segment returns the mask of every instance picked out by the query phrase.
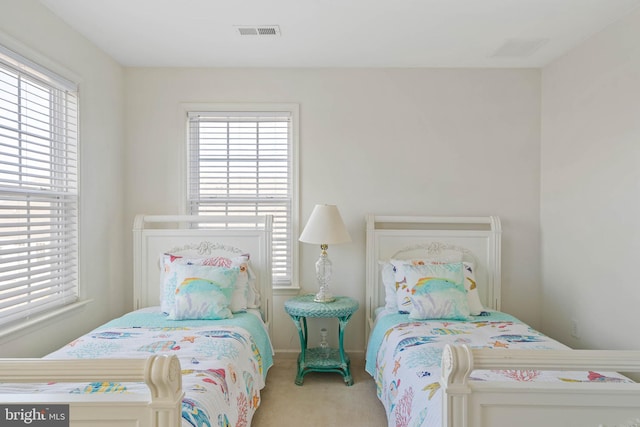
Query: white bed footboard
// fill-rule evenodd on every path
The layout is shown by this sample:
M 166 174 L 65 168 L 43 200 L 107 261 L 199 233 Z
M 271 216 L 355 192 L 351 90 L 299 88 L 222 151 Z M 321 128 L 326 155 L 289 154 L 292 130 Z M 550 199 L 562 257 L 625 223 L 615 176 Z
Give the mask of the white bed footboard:
M 602 427 L 626 427 L 637 426 L 640 421 L 640 383 L 614 383 L 608 382 L 599 384 L 575 382 L 557 383 L 486 382 L 469 380 L 474 370 L 509 369 L 532 369 L 564 371 L 600 370 L 622 372 L 640 372 L 640 351 L 558 350 L 515 350 L 471 349 L 466 346 L 447 346 L 443 352 L 441 385 L 443 393 L 443 427 L 529 427 L 583 427 L 587 426 Z
M 27 394 L 3 395 L 2 404 L 69 404 L 70 427 L 98 426 L 176 427 L 181 425 L 182 380 L 179 359 L 173 355 L 154 355 L 146 359 L 93 359 L 87 360 L 7 359 L 0 360 L 0 378 L 7 383 L 79 382 L 104 381 L 135 382 L 145 382 L 149 389 L 149 394 L 132 394 L 123 400 L 121 395 L 99 394 Z

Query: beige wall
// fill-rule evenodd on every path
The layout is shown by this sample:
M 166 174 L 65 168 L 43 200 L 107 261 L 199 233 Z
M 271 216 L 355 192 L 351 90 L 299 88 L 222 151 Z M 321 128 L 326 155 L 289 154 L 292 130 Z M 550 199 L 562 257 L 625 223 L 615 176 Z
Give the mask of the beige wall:
M 0 340 L 0 357 L 37 357 L 51 351 L 113 317 L 122 314 L 125 308 L 125 294 L 129 297 L 132 280 L 124 274 L 123 265 L 125 261 L 123 254 L 124 230 L 131 227 L 123 222 L 123 128 L 124 77 L 122 67 L 68 27 L 35 0 L 1 0 L 0 5 L 0 43 L 78 82 L 80 90 L 80 229 L 80 284 L 83 297 L 93 299 L 92 303 L 81 309 Z
M 542 90 L 541 213 L 544 306 L 542 318 L 544 331 L 574 347 L 638 349 L 640 341 L 640 282 L 635 272 L 640 259 L 640 66 L 640 11 L 622 21 L 614 24 L 544 69 L 542 73 Z M 572 321 L 576 321 L 579 339 L 571 335 Z
M 297 103 L 300 107 L 300 215 L 304 224 L 315 203 L 337 203 L 354 242 L 329 248 L 334 265 L 334 292 L 358 298 L 364 308 L 365 248 L 364 214 L 499 215 L 503 221 L 503 309 L 538 327 L 540 322 L 539 207 L 540 76 L 538 70 L 373 69 L 161 69 L 135 68 L 126 70 L 126 175 L 125 224 L 130 224 L 136 213 L 181 213 L 182 204 L 181 158 L 185 148 L 183 118 L 178 116 L 179 103 Z M 298 350 L 297 334 L 281 306 L 288 295 L 277 296 L 274 345 L 277 350 Z M 309 293 L 315 289 L 314 266 L 319 250 L 309 245 L 301 245 L 300 275 L 302 288 Z M 346 349 L 364 351 L 364 311 L 362 307 L 349 323 L 346 334 Z M 311 340 L 318 336 L 317 325 L 313 324 Z M 124 244 L 130 255 L 131 240 Z

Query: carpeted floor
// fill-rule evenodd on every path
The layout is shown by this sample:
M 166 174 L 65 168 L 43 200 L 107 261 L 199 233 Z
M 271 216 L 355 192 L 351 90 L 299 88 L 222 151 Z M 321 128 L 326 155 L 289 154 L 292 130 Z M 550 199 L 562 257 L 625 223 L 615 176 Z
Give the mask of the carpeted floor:
M 269 370 L 266 386 L 261 395 L 262 402 L 253 418 L 252 427 L 330 427 L 335 426 L 366 427 L 386 427 L 387 423 L 383 407 L 376 395 L 375 381 L 364 370 L 364 362 L 352 361 L 351 369 L 354 380 L 353 386 L 346 386 L 341 375 L 334 373 L 312 373 L 305 375 L 303 386 L 296 386 L 294 382 L 297 370 L 295 358 L 276 357 L 273 367 Z

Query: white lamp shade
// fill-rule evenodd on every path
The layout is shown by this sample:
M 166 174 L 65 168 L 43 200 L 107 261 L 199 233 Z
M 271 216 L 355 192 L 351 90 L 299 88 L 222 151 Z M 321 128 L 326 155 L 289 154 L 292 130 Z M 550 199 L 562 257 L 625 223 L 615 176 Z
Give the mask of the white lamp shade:
M 336 205 L 328 205 L 316 205 L 313 210 L 309 219 L 299 239 L 302 242 L 314 244 L 325 244 L 330 245 L 350 242 L 351 239 Z

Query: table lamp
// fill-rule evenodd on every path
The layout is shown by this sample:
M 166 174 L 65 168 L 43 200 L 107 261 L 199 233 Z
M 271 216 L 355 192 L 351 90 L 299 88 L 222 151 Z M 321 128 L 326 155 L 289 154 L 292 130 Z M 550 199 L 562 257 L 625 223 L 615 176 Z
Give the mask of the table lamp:
M 318 204 L 314 208 L 308 221 L 298 240 L 305 243 L 319 244 L 321 249 L 321 253 L 319 258 L 315 265 L 319 290 L 314 299 L 317 302 L 330 302 L 335 300 L 329 289 L 329 285 L 332 273 L 332 264 L 327 255 L 328 244 L 337 244 L 350 242 L 351 239 L 336 205 Z

